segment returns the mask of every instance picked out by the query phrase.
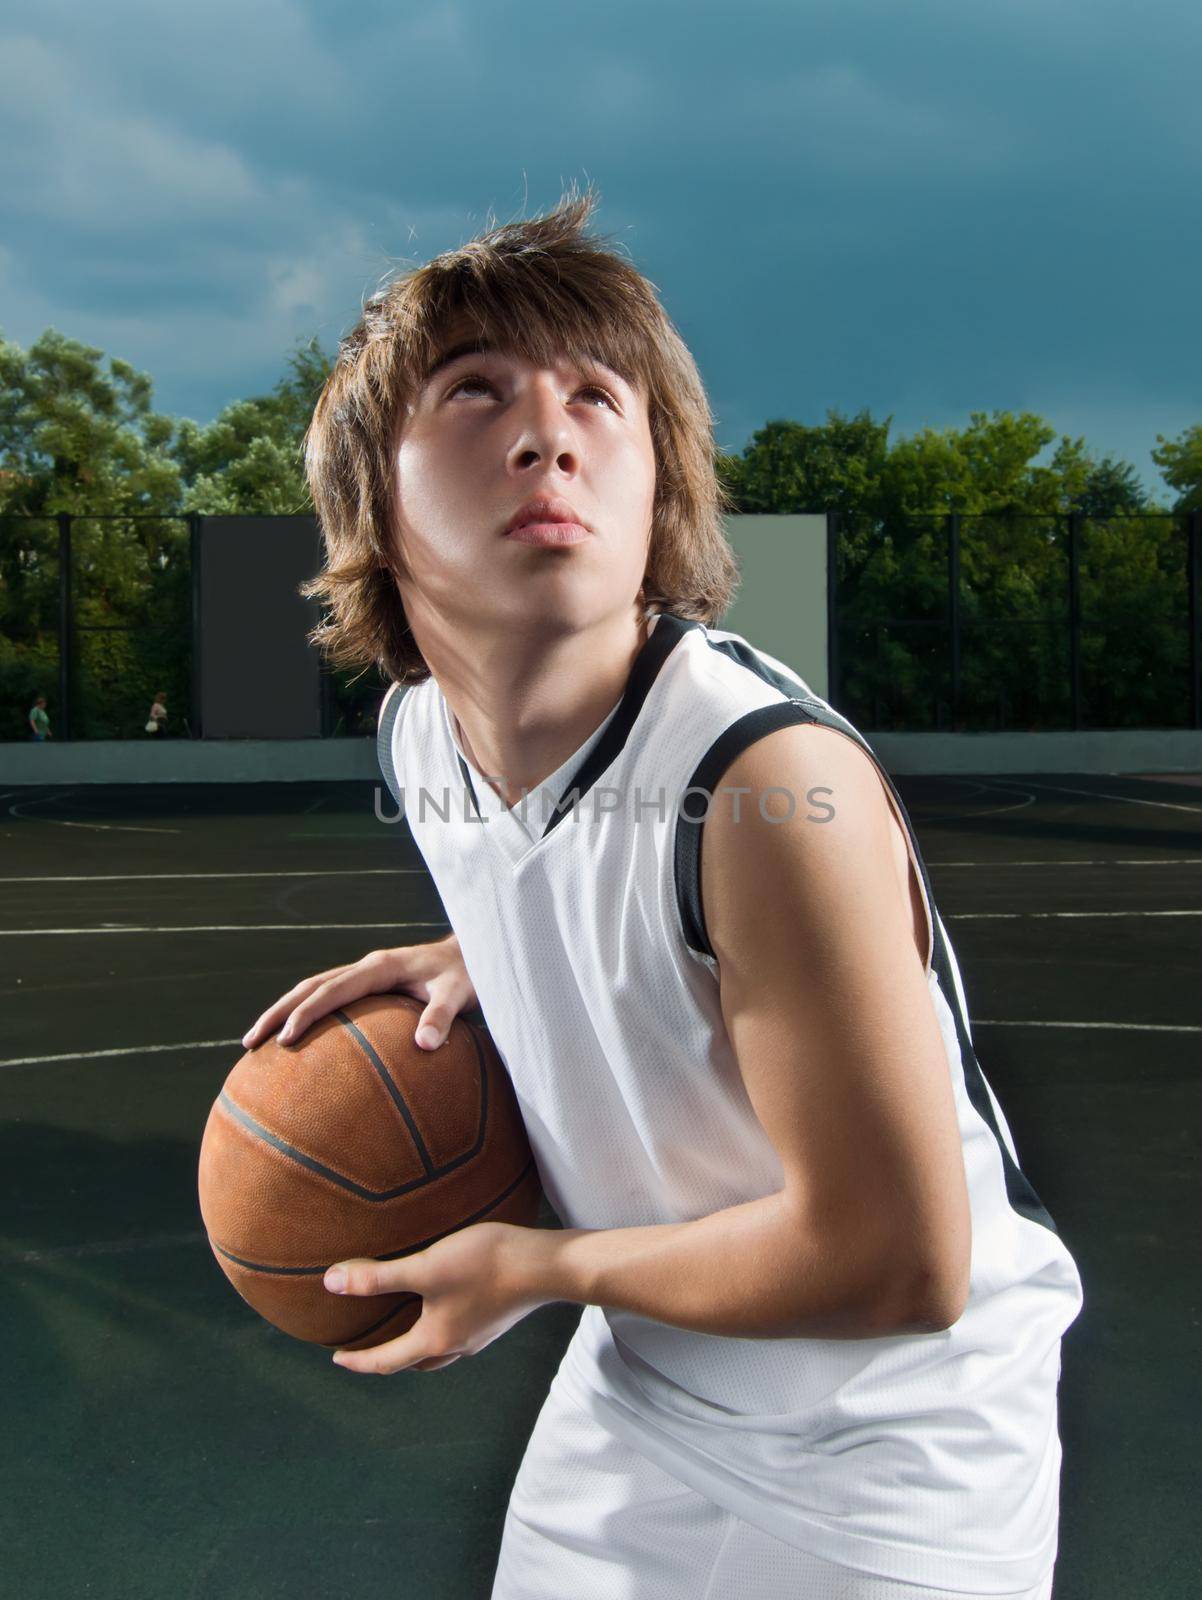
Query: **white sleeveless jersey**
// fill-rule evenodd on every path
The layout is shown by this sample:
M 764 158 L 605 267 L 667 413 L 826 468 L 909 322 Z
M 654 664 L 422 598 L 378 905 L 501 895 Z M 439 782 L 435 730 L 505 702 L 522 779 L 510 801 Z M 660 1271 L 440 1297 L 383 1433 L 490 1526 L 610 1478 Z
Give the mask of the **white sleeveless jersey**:
M 596 1418 L 680 1480 L 756 1526 L 813 1554 L 884 1577 L 990 1594 L 1021 1590 L 1040 1580 L 1056 1557 L 1061 1449 L 1056 1416 L 1061 1336 L 1084 1304 L 1078 1268 L 1020 1166 L 1010 1130 L 974 1053 L 960 974 L 903 801 L 862 735 L 786 666 L 737 635 L 665 613 L 654 615 L 620 701 L 581 749 L 512 810 L 465 757 L 437 680 L 389 690 L 380 712 L 379 764 L 429 870 L 517 1094 L 546 1195 L 566 1228 L 605 1229 L 688 1221 L 781 1190 L 784 1170 L 750 1102 L 721 1013 L 717 973 L 699 898 L 699 843 L 706 804 L 736 754 L 789 722 L 838 728 L 871 756 L 904 827 L 919 871 L 933 930 L 928 976 L 958 1114 L 973 1227 L 968 1308 L 947 1331 L 872 1339 L 738 1338 L 685 1330 L 625 1311 L 586 1306 L 560 1372 Z

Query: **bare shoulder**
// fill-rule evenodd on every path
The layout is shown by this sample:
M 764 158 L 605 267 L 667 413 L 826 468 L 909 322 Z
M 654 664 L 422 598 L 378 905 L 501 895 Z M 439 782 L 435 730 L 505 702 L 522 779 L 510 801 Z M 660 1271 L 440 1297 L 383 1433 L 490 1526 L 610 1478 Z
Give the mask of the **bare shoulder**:
M 739 754 L 724 773 L 708 811 L 702 834 L 701 888 L 706 930 L 721 965 L 723 942 L 729 959 L 749 938 L 758 943 L 773 921 L 787 925 L 795 939 L 808 929 L 820 948 L 830 946 L 821 936 L 848 922 L 859 925 L 891 909 L 898 920 L 893 925 L 913 941 L 914 907 L 908 885 L 910 860 L 907 842 L 872 757 L 848 735 L 820 724 L 791 724 L 763 737 Z

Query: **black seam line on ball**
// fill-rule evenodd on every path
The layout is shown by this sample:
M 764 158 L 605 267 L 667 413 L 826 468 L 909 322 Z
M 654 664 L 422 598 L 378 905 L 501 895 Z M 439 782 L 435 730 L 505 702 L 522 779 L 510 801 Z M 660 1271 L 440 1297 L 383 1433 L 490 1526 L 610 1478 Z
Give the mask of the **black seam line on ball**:
M 422 1296 L 407 1292 L 401 1294 L 396 1304 L 380 1318 L 367 1326 L 334 1341 L 320 1341 L 321 1346 L 328 1349 L 345 1349 L 351 1342 L 360 1340 L 377 1332 L 415 1303 L 421 1301 Z
M 354 1036 L 367 1055 L 386 1090 L 405 1122 L 419 1156 L 428 1175 L 432 1176 L 451 1170 L 474 1157 L 482 1147 L 486 1130 L 489 1099 L 488 1073 L 479 1038 L 475 1030 L 469 1027 L 469 1034 L 475 1051 L 480 1086 L 478 1127 L 474 1142 L 468 1150 L 440 1169 L 436 1167 L 429 1154 L 407 1104 L 374 1047 L 354 1022 L 341 1008 L 332 1012 Z
M 413 1137 L 424 1167 L 422 1175 L 396 1187 L 381 1191 L 369 1189 L 302 1152 L 270 1131 L 229 1098 L 223 1088 L 218 1100 L 234 1118 L 250 1131 L 308 1170 L 359 1197 L 377 1203 L 388 1201 L 426 1185 L 430 1180 L 444 1176 L 475 1158 L 482 1150 L 487 1122 L 488 1096 L 488 1076 L 479 1039 L 472 1033 L 480 1077 L 480 1115 L 476 1137 L 472 1147 L 438 1168 L 432 1164 L 413 1126 L 411 1115 L 376 1054 L 354 1025 L 341 1012 L 335 1011 L 359 1038 L 390 1091 Z
M 426 1237 L 400 1250 L 386 1253 L 372 1259 L 384 1261 L 397 1259 L 424 1249 L 464 1227 L 484 1219 L 525 1182 L 536 1166 L 532 1156 L 523 1167 L 516 1178 L 488 1203 L 452 1227 Z M 215 1241 L 210 1240 L 213 1250 L 231 1263 L 267 1276 L 308 1276 L 323 1275 L 330 1265 L 288 1267 L 264 1264 L 236 1256 Z

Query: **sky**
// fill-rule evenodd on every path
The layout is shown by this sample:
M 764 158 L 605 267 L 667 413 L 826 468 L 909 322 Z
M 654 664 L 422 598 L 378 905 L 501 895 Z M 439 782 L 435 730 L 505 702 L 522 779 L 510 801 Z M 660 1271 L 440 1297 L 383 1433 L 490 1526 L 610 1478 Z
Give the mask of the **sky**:
M 717 5 L 698 0 L 520 0 L 215 0 L 189 7 L 135 0 L 0 0 L 0 335 L 27 347 L 46 327 L 129 361 L 154 380 L 156 409 L 208 423 L 228 401 L 271 390 L 296 346 L 316 335 L 329 354 L 385 280 L 497 224 L 551 209 L 571 182 L 599 193 L 590 231 L 608 234 L 649 278 L 701 368 L 723 450 L 740 450 L 767 420 L 823 424 L 830 409 L 891 419 L 891 442 L 924 428 L 968 427 L 972 411 L 1036 411 L 1058 432 L 1132 464 L 1146 490 L 1170 500 L 1150 450 L 1202 420 L 1197 284 L 1202 255 L 1202 12 L 1192 0 L 745 0 Z

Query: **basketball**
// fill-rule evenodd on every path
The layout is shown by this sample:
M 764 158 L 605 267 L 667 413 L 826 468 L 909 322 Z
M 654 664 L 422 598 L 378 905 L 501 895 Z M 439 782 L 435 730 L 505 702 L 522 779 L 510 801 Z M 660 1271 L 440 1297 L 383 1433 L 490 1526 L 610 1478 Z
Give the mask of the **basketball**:
M 325 1290 L 322 1277 L 332 1263 L 353 1258 L 392 1259 L 421 1250 L 460 1228 L 489 1219 L 534 1226 L 543 1193 L 513 1087 L 487 1033 L 459 1016 L 439 1049 L 424 1051 L 413 1040 L 424 1003 L 403 994 L 375 994 L 358 999 L 314 1022 L 295 1045 L 280 1045 L 274 1035 L 235 1064 L 208 1116 L 199 1153 L 199 1208 L 215 1259 L 240 1296 L 271 1325 L 296 1338 L 332 1348 L 363 1349 L 407 1332 L 420 1315 L 421 1297 L 411 1292 L 345 1298 Z

